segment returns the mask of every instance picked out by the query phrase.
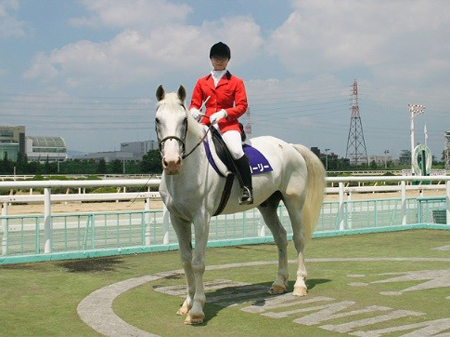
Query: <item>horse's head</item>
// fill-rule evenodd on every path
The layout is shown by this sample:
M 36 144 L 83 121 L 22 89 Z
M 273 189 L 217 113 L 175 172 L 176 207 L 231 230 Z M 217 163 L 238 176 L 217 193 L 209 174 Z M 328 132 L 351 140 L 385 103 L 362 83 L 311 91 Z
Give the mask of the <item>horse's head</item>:
M 183 156 L 185 152 L 185 145 L 187 133 L 187 123 L 188 117 L 184 101 L 186 97 L 186 89 L 181 85 L 176 93 L 166 93 L 161 84 L 157 89 L 156 96 L 158 101 L 155 121 L 155 125 L 162 159 L 162 165 L 165 172 L 170 175 L 178 174 L 181 170 Z

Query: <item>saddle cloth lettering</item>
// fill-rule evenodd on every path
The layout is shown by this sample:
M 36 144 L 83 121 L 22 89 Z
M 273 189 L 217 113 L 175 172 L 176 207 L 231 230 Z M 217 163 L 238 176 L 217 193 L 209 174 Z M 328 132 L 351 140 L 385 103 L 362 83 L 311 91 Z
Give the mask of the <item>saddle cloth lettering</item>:
M 244 152 L 249 160 L 250 168 L 252 175 L 260 174 L 272 171 L 273 169 L 267 159 L 260 151 L 248 144 L 244 144 L 243 147 Z M 207 138 L 204 142 L 204 145 L 207 157 L 211 165 L 218 174 L 222 176 L 227 176 L 231 171 L 226 165 L 219 157 L 216 151 L 216 149 L 212 138 L 209 134 Z
M 249 160 L 251 173 L 254 175 L 272 171 L 273 170 L 270 164 L 267 159 L 260 151 L 253 147 L 247 144 L 244 144 L 243 148 L 244 152 Z

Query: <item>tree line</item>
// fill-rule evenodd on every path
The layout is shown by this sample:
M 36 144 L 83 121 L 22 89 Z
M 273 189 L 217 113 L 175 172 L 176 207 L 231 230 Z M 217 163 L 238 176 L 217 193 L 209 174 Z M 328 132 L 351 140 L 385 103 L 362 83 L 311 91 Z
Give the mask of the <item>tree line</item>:
M 44 162 L 33 161 L 29 161 L 26 154 L 19 152 L 16 161 L 9 159 L 6 152 L 0 162 L 0 175 L 11 175 L 15 174 L 20 175 L 62 174 L 152 174 L 160 174 L 162 171 L 160 151 L 156 150 L 151 150 L 144 155 L 141 161 L 137 162 L 132 161 L 126 162 L 116 159 L 107 163 L 104 158 L 99 161 L 78 159 L 72 159 L 62 162 L 50 162 L 48 158 Z
M 16 161 L 9 160 L 5 152 L 5 154 L 0 162 L 0 175 L 10 175 L 14 174 L 21 175 L 64 174 L 161 174 L 162 170 L 160 152 L 157 150 L 151 150 L 138 162 L 124 162 L 120 160 L 113 160 L 107 163 L 103 158 L 99 161 L 78 159 L 70 159 L 66 161 L 57 163 L 47 160 L 43 162 L 29 161 L 25 153 L 19 153 Z M 364 170 L 385 169 L 385 165 L 389 169 L 395 170 L 406 168 L 410 168 L 411 158 L 411 152 L 407 150 L 402 150 L 397 164 L 389 160 L 386 164 L 380 165 L 373 161 L 367 165 L 352 166 L 347 158 L 340 157 L 333 153 L 326 155 L 322 153 L 318 155 L 324 165 L 330 171 Z M 438 162 L 433 155 L 433 168 L 444 168 L 444 156 L 442 156 L 442 162 Z
M 385 163 L 381 164 L 377 163 L 373 160 L 368 163 L 356 166 L 350 164 L 350 160 L 347 158 L 340 157 L 336 154 L 333 153 L 327 154 L 320 153 L 318 156 L 321 160 L 324 165 L 328 168 L 328 171 L 340 171 L 363 170 L 376 170 L 389 169 L 393 170 L 406 169 L 411 169 L 411 150 L 401 150 L 399 158 L 395 162 L 391 160 Z M 440 162 L 433 154 L 432 158 L 432 162 L 433 168 L 439 169 L 445 167 L 445 153 L 443 151 Z

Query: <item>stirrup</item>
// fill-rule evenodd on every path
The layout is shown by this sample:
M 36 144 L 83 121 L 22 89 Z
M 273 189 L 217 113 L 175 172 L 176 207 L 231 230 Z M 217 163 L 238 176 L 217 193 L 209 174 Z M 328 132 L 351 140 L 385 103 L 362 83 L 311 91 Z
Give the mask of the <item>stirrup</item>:
M 239 204 L 242 205 L 246 205 L 253 204 L 253 198 L 251 190 L 248 187 L 244 186 L 242 190 L 242 195 L 240 199 L 239 200 Z

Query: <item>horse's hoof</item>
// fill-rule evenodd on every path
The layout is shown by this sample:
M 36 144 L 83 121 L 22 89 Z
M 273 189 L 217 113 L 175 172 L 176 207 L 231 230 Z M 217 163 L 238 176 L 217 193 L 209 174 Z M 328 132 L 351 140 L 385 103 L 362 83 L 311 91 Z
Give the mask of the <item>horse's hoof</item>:
M 182 316 L 187 315 L 189 311 L 190 310 L 184 307 L 182 307 L 177 311 L 177 315 Z
M 307 294 L 307 288 L 305 287 L 294 287 L 293 296 L 306 296 Z
M 188 314 L 184 323 L 188 325 L 192 325 L 201 324 L 203 323 L 205 317 L 204 314 L 198 315 L 190 315 Z
M 272 285 L 272 286 L 268 292 L 270 294 L 282 294 L 286 292 L 286 287 L 281 285 Z

